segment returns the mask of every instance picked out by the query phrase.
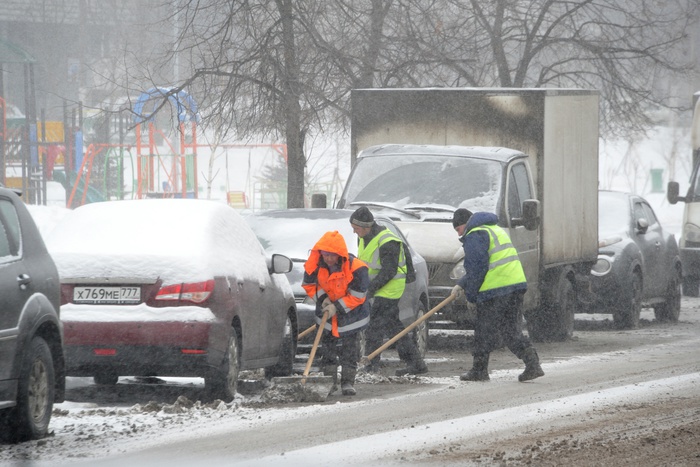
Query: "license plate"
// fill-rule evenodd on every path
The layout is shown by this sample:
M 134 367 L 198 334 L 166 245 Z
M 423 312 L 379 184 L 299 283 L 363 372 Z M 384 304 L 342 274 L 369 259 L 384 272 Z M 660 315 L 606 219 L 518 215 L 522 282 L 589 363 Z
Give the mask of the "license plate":
M 135 304 L 140 302 L 141 291 L 140 287 L 128 286 L 77 286 L 74 288 L 73 303 L 94 304 Z

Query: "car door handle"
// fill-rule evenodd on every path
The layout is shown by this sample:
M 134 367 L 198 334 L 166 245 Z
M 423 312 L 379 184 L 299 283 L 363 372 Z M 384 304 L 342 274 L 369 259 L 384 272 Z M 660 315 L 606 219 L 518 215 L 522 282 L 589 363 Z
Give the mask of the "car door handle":
M 17 281 L 20 287 L 20 289 L 24 290 L 31 282 L 31 278 L 28 274 L 24 273 L 22 274 L 21 274 L 17 277 Z

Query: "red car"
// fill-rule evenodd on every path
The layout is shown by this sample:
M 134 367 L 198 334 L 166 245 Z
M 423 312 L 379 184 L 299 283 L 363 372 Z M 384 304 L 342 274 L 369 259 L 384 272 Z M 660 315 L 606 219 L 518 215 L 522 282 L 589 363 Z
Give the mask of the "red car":
M 269 376 L 291 375 L 296 347 L 296 310 L 293 293 L 285 275 L 292 267 L 291 259 L 281 255 L 266 254 L 248 225 L 232 208 L 218 202 L 187 199 L 155 199 L 94 203 L 77 208 L 53 229 L 48 244 L 61 276 L 61 317 L 64 324 L 67 374 L 71 376 L 94 376 L 97 384 L 116 384 L 120 375 L 202 377 L 218 397 L 230 400 L 235 395 L 239 370 L 264 368 Z

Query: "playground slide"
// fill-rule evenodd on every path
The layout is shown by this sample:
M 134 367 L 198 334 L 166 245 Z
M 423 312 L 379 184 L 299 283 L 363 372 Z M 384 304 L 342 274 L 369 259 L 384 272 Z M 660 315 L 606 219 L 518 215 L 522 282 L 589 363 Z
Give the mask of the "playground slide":
M 69 198 L 75 182 L 75 175 L 71 173 L 68 177 L 65 171 L 59 170 L 53 170 L 53 180 L 62 184 L 66 190 L 66 198 Z M 98 190 L 91 186 L 88 186 L 87 192 L 85 196 L 85 204 L 96 202 L 106 201 L 105 196 Z M 74 195 L 75 200 L 78 204 L 82 203 L 85 182 L 83 177 L 81 179 Z

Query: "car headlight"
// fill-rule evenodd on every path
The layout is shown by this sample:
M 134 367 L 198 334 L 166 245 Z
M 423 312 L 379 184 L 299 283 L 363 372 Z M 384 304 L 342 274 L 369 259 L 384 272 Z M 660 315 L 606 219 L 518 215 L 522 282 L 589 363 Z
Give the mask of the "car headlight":
M 611 261 L 607 257 L 599 256 L 597 261 L 594 265 L 591 270 L 591 274 L 597 276 L 603 276 L 610 272 L 612 265 Z
M 466 273 L 463 264 L 463 262 L 458 262 L 453 268 L 450 273 L 449 277 L 454 280 L 458 280 L 463 277 Z
M 693 242 L 700 243 L 700 227 L 693 224 L 685 224 L 683 231 L 683 236 L 687 242 Z
M 603 248 L 614 244 L 622 241 L 622 238 L 619 236 L 613 236 L 615 237 L 611 237 L 600 240 L 599 241 L 598 248 Z

